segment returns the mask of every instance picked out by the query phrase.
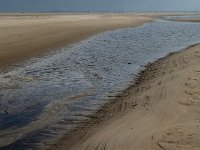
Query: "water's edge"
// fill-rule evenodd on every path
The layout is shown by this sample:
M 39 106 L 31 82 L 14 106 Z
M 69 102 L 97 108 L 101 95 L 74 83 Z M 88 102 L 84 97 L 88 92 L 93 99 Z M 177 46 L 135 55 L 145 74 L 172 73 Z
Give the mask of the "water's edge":
M 98 60 L 100 63 L 102 63 L 102 66 L 99 66 L 93 62 L 88 65 L 97 65 L 92 69 L 86 70 L 86 74 L 83 75 L 89 75 L 85 77 L 90 77 L 92 80 L 90 80 L 82 76 L 82 74 L 77 74 L 78 72 L 69 66 L 66 67 L 66 64 L 62 66 L 62 61 L 58 61 L 58 64 L 54 62 L 57 61 L 57 58 L 63 60 L 63 62 L 66 63 L 66 57 L 63 58 L 63 56 L 58 54 L 58 56 L 48 59 L 53 62 L 47 63 L 47 67 L 45 65 L 46 62 L 42 62 L 42 65 L 44 64 L 44 70 L 40 64 L 35 64 L 35 68 L 30 68 L 21 71 L 21 74 L 17 72 L 11 73 L 11 76 L 7 75 L 6 78 L 13 79 L 12 75 L 16 75 L 14 80 L 19 80 L 20 83 L 22 82 L 26 87 L 26 83 L 29 88 L 29 86 L 37 86 L 40 88 L 40 86 L 44 86 L 42 88 L 44 91 L 52 89 L 53 94 L 49 95 L 58 100 L 67 94 L 65 90 L 69 90 L 65 89 L 63 91 L 65 91 L 63 94 L 62 91 L 59 91 L 59 88 L 56 86 L 66 82 L 70 84 L 64 84 L 62 88 L 70 86 L 73 89 L 78 90 L 78 94 L 80 90 L 80 93 L 82 93 L 82 89 L 80 85 L 86 86 L 84 87 L 92 90 L 86 93 L 83 91 L 83 94 L 86 94 L 86 102 L 82 99 L 84 102 L 82 103 L 75 103 L 75 105 L 70 106 L 72 110 L 69 114 L 66 114 L 66 111 L 68 111 L 68 103 L 66 108 L 62 106 L 60 106 L 56 103 L 57 101 L 53 102 L 57 108 L 57 104 L 59 109 L 63 110 L 56 114 L 55 117 L 61 113 L 61 120 L 63 116 L 67 115 L 68 118 L 65 118 L 60 121 L 59 119 L 59 126 L 55 124 L 40 130 L 39 128 L 38 130 L 32 131 L 26 134 L 26 138 L 20 139 L 13 143 L 5 147 L 0 148 L 0 149 L 12 149 L 14 148 L 17 149 L 18 148 L 20 149 L 34 148 L 36 148 L 50 145 L 56 143 L 56 141 L 52 141 L 44 142 L 44 145 L 39 144 L 41 141 L 45 141 L 48 138 L 54 137 L 56 132 L 60 132 L 69 128 L 70 129 L 70 125 L 66 127 L 63 127 L 69 124 L 66 124 L 67 122 L 72 123 L 73 122 L 76 125 L 74 130 L 67 133 L 67 135 L 64 135 L 65 138 L 70 137 L 72 135 L 75 137 L 74 135 L 76 131 L 84 132 L 83 128 L 85 125 L 86 127 L 92 126 L 107 118 L 112 117 L 112 115 L 109 116 L 109 114 L 113 114 L 112 109 L 110 107 L 119 104 L 123 101 L 123 97 L 130 96 L 127 93 L 132 87 L 137 86 L 138 83 L 137 81 L 140 77 L 145 69 L 147 69 L 151 64 L 172 54 L 170 51 L 176 51 L 172 53 L 176 53 L 177 51 L 182 51 L 183 49 L 188 49 L 188 46 L 186 48 L 183 48 L 184 46 L 180 46 L 182 48 L 178 50 L 178 46 L 174 50 L 170 47 L 169 53 L 159 53 L 158 56 L 154 56 L 153 58 L 148 58 L 153 63 L 149 64 L 147 62 L 144 62 L 145 65 L 138 68 L 138 66 L 134 66 L 135 60 L 127 59 L 129 56 L 124 56 L 125 59 L 121 58 L 122 54 L 124 54 L 118 51 L 118 55 L 115 56 L 115 51 L 117 50 L 115 48 L 117 47 L 111 47 L 110 51 L 113 52 L 114 55 L 112 56 L 118 58 L 118 55 L 120 55 L 119 57 L 121 62 L 122 61 L 120 65 L 125 65 L 121 67 L 126 69 L 124 71 L 128 71 L 128 73 L 126 74 L 117 71 L 113 73 L 119 73 L 115 75 L 111 75 L 111 78 L 106 78 L 107 81 L 111 80 L 114 84 L 116 80 L 121 79 L 116 76 L 122 75 L 122 78 L 125 78 L 127 75 L 128 77 L 132 78 L 124 83 L 126 86 L 121 87 L 122 89 L 119 88 L 114 94 L 110 93 L 107 95 L 109 97 L 102 102 L 98 103 L 98 101 L 93 102 L 96 104 L 96 107 L 93 108 L 88 107 L 90 102 L 97 99 L 96 98 L 104 99 L 105 97 L 101 97 L 102 91 L 97 92 L 96 95 L 93 96 L 93 93 L 99 90 L 99 81 L 108 76 L 104 76 L 108 74 L 101 74 L 101 67 L 104 66 L 104 62 L 101 62 L 102 60 Z M 86 55 L 85 50 L 87 52 L 87 48 L 80 51 L 80 55 L 85 57 L 80 57 L 80 60 L 77 58 L 76 51 L 78 52 L 79 49 L 85 46 L 83 41 L 83 46 L 80 43 L 81 47 L 78 46 L 75 52 L 69 53 L 75 59 L 74 61 L 70 61 L 70 57 L 68 63 L 73 65 L 73 67 L 79 67 L 80 69 L 85 69 L 83 66 L 84 65 L 84 58 L 91 61 L 90 56 Z M 103 50 L 110 47 L 107 47 L 103 38 L 101 39 L 101 34 L 99 36 L 100 37 L 100 45 L 97 40 L 97 46 L 94 41 L 94 47 L 91 47 L 93 51 L 93 48 L 101 46 L 102 39 L 105 45 L 105 47 L 102 48 L 103 49 L 97 50 L 97 57 L 103 58 L 107 57 L 108 52 L 102 53 Z M 55 75 L 55 72 L 59 71 L 63 71 L 58 69 L 59 67 L 65 67 L 68 70 L 69 67 L 71 70 L 67 71 L 67 76 L 73 81 L 71 84 L 70 82 L 68 82 L 68 77 L 66 81 L 65 76 L 63 78 L 60 76 L 60 74 L 54 76 L 48 76 L 51 75 L 51 72 L 53 71 Z M 35 102 L 34 107 L 36 104 L 37 108 L 36 111 L 38 112 L 27 111 L 31 114 L 26 114 L 28 117 L 34 118 L 34 114 L 40 113 L 40 111 L 43 111 L 42 108 L 46 105 L 45 102 L 46 99 L 44 99 L 44 103 Z M 108 39 L 120 33 L 123 33 L 124 30 L 126 34 L 127 30 L 132 31 L 132 29 L 126 29 L 126 30 L 116 29 L 120 31 L 115 31 L 116 33 L 112 33 L 113 31 L 109 31 L 103 34 L 108 34 L 107 40 L 108 42 L 113 42 Z M 37 96 L 35 96 L 34 91 L 36 94 L 42 95 L 43 93 L 39 93 L 33 88 L 32 92 L 33 92 L 34 97 L 32 97 L 32 94 L 27 96 L 31 96 L 30 98 L 37 100 Z M 111 92 L 107 87 L 107 84 L 101 83 L 100 86 L 102 86 L 103 90 Z M 19 128 L 24 126 L 24 123 L 26 124 L 27 122 L 19 122 L 16 127 Z M 70 97 L 63 101 L 61 101 L 61 105 L 66 104 L 65 100 L 77 98 L 77 97 Z M 195 41 L 191 41 L 182 45 L 192 45 L 191 47 L 195 45 L 190 43 L 195 43 Z M 91 59 L 96 61 L 96 52 L 94 56 L 91 51 L 88 52 L 94 58 Z M 24 115 L 23 113 L 19 115 L 18 119 L 12 123 L 16 123 L 16 121 L 20 121 L 20 117 Z M 78 110 L 80 110 L 80 107 L 85 114 L 78 114 Z M 115 64 L 111 65 L 111 68 L 109 68 L 109 63 L 106 69 L 114 69 L 112 67 L 115 67 Z M 129 74 L 129 70 L 133 69 L 135 74 Z M 61 77 L 59 80 L 53 80 L 53 82 L 50 81 L 56 77 Z M 128 48 L 126 46 L 121 48 L 119 44 L 119 50 Z M 110 83 L 108 86 L 112 86 L 110 88 L 115 87 L 115 85 Z M 96 36 L 87 40 L 90 43 L 90 39 L 95 39 Z M 86 69 L 93 68 L 93 66 L 86 67 Z M 137 52 L 137 48 L 136 49 L 136 54 L 138 53 L 138 55 L 141 53 L 139 51 Z M 143 27 L 135 27 L 139 30 Z M 133 55 L 130 50 L 130 52 L 128 51 L 128 54 Z M 4 126 L 0 126 L 0 128 L 3 130 Z M 67 56 L 68 52 L 62 55 Z M 95 84 L 96 91 L 93 91 Z M 85 95 L 77 95 L 79 99 L 79 96 L 85 96 Z M 48 106 L 50 110 L 53 106 Z M 33 145 L 31 143 L 38 143 L 36 145 Z M 113 58 L 112 57 L 108 57 L 108 60 Z M 27 121 L 27 118 L 23 118 L 25 121 Z M 149 41 L 146 41 L 147 46 Z M 147 53 L 151 54 L 148 50 Z M 145 48 L 145 46 L 142 46 L 142 48 Z M 83 64 L 80 64 L 81 60 Z M 63 75 L 66 75 L 65 71 Z M 95 81 L 93 85 L 92 81 Z M 58 88 L 58 91 L 54 92 Z M 90 114 L 88 112 L 94 112 Z M 62 134 L 60 138 L 64 136 Z M 126 42 L 121 44 L 126 44 Z M 158 45 L 162 47 L 163 45 Z M 4 117 L 2 117 L 0 119 L 3 119 Z M 92 73 L 92 76 L 89 74 Z M 52 88 L 49 85 L 54 87 Z M 128 36 L 128 38 L 132 36 Z M 42 78 L 44 74 L 44 78 Z M 96 86 L 96 82 L 98 83 Z M 8 122 L 12 126 L 13 125 Z M 72 83 L 74 84 L 71 86 Z M 140 35 L 140 32 L 138 33 Z M 102 55 L 99 55 L 99 53 Z M 136 63 L 141 64 L 137 62 Z M 85 70 L 83 70 L 83 73 Z M 126 87 L 123 89 L 123 87 Z M 22 91 L 22 94 L 24 91 Z M 69 91 L 69 94 L 71 91 Z M 69 117 L 71 115 L 72 117 Z
M 85 137 L 85 135 L 91 135 L 88 133 L 91 133 L 92 129 L 96 128 L 100 125 L 118 115 L 123 115 L 127 114 L 122 112 L 116 111 L 122 106 L 126 99 L 135 93 L 140 85 L 143 84 L 144 80 L 142 79 L 145 74 L 149 73 L 149 70 L 156 64 L 161 62 L 171 56 L 182 52 L 197 46 L 200 45 L 200 43 L 196 44 L 193 44 L 184 48 L 179 50 L 179 51 L 169 53 L 165 56 L 161 57 L 154 61 L 145 65 L 143 69 L 139 72 L 133 80 L 134 80 L 133 84 L 131 85 L 127 88 L 123 90 L 119 94 L 115 96 L 97 111 L 95 114 L 91 115 L 91 119 L 83 123 L 79 124 L 76 128 L 72 130 L 67 134 L 62 137 L 58 142 L 49 148 L 53 150 L 59 148 L 63 145 L 64 142 L 65 146 L 70 147 L 78 141 Z M 133 104 L 129 104 L 129 105 L 133 105 L 134 108 L 138 104 L 134 103 Z

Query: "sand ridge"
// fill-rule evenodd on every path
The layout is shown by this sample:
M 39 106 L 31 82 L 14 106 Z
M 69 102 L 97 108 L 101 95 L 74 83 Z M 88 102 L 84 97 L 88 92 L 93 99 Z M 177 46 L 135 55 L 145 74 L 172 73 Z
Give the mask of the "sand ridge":
M 149 65 L 146 70 L 142 72 L 135 86 L 128 90 L 128 95 L 121 103 L 116 105 L 115 110 L 115 115 L 108 120 L 101 123 L 86 133 L 81 139 L 76 141 L 76 143 L 70 143 L 66 141 L 55 148 L 64 150 L 68 149 L 77 150 L 114 150 L 112 149 L 121 150 L 128 150 L 132 149 L 141 150 L 184 150 L 191 149 L 196 150 L 200 149 L 200 110 L 199 112 L 200 104 L 200 92 L 199 88 L 200 84 L 200 46 L 198 45 L 183 51 L 169 55 L 168 57 L 161 59 Z

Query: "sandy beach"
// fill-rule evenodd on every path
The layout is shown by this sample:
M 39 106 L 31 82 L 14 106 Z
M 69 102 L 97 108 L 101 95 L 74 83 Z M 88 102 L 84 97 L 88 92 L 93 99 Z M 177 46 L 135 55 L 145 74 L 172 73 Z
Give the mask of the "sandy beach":
M 125 90 L 112 101 L 108 103 L 102 108 L 88 121 L 84 122 L 64 137 L 60 137 L 59 142 L 47 144 L 52 149 L 66 150 L 70 149 L 75 150 L 114 150 L 128 150 L 132 149 L 141 150 L 173 150 L 200 149 L 200 114 L 199 110 L 200 104 L 200 92 L 199 88 L 200 82 L 200 45 L 195 45 L 179 52 L 173 53 L 164 58 L 149 64 L 145 67 L 146 69 L 139 74 L 134 85 Z M 0 68 L 14 65 L 27 59 L 44 55 L 54 50 L 77 42 L 99 33 L 115 29 L 139 26 L 156 18 L 169 16 L 169 14 L 103 14 L 0 14 Z M 15 133 L 17 137 L 19 132 L 23 136 L 29 135 L 29 131 L 38 129 L 38 123 L 34 126 L 29 126 L 22 133 L 22 128 L 17 131 L 12 131 L 12 134 L 4 134 L 12 139 L 6 140 L 2 139 L 2 147 L 18 139 L 11 135 Z M 199 22 L 199 19 L 185 19 L 176 21 Z M 52 113 L 47 118 L 52 120 Z M 31 81 L 26 78 L 27 83 Z M 18 80 L 13 77 L 14 81 Z M 177 15 L 171 13 L 170 15 Z
M 14 66 L 30 58 L 41 56 L 47 54 L 52 51 L 76 42 L 89 37 L 98 33 L 113 29 L 124 28 L 142 25 L 144 23 L 151 20 L 152 18 L 138 15 L 128 14 L 107 14 L 101 13 L 103 14 L 0 14 L 0 68 L 3 72 L 10 68 L 6 66 L 9 66 L 14 68 L 18 68 Z M 18 133 L 15 130 L 15 135 L 7 134 L 8 133 L 1 132 L 4 136 L 1 140 L 1 146 L 4 146 L 17 140 L 19 135 L 24 135 L 28 132 L 40 127 L 41 123 L 38 125 L 32 126 L 23 130 L 23 132 L 21 128 Z M 1 92 L 4 92 L 3 88 L 1 88 Z M 14 78 L 14 82 L 18 81 Z M 14 98 L 19 100 L 22 98 Z M 21 104 L 18 100 L 17 104 Z M 4 123 L 0 124 L 4 126 Z M 11 92 L 10 96 L 11 94 L 15 92 Z M 1 115 L 3 112 L 1 110 Z
M 99 13 L 82 14 L 62 13 L 58 14 L 50 13 L 29 13 L 0 13 L 0 67 L 8 65 L 12 65 L 16 63 L 45 53 L 51 50 L 65 46 L 69 46 L 68 45 L 84 39 L 93 35 L 106 31 L 120 28 L 124 28 L 138 26 L 153 19 L 160 17 L 180 15 L 184 15 L 186 14 L 163 13 L 147 13 L 125 14 Z
M 98 124 L 93 127 L 85 127 L 87 131 L 83 132 L 75 132 L 76 137 L 68 141 L 67 139 L 59 144 L 60 145 L 55 148 L 64 150 L 68 149 L 77 150 L 96 150 L 94 149 L 103 150 L 110 150 L 114 149 L 119 150 L 128 150 L 132 149 L 141 150 L 186 150 L 191 149 L 195 150 L 200 149 L 200 116 L 199 108 L 200 106 L 200 101 L 199 97 L 200 93 L 199 87 L 200 81 L 200 45 L 196 45 L 180 52 L 174 53 L 151 64 L 147 65 L 147 69 L 141 73 L 136 81 L 135 85 L 131 87 L 118 98 L 118 102 L 104 107 L 104 110 L 99 112 L 99 117 L 93 122 Z M 98 120 L 103 113 L 109 114 L 107 118 L 102 121 Z
M 142 16 L 138 15 L 124 14 L 0 14 L 0 66 L 3 66 L 13 64 L 22 60 L 36 56 L 53 49 L 62 47 L 81 40 L 88 37 L 101 32 L 105 31 L 119 28 L 137 26 L 142 24 L 145 22 L 150 20 L 150 17 Z

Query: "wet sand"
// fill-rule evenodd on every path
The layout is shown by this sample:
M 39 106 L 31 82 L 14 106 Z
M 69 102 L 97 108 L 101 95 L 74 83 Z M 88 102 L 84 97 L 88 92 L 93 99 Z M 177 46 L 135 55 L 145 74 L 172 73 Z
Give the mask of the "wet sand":
M 20 61 L 37 56 L 46 52 L 50 50 L 58 48 L 81 40 L 97 33 L 118 28 L 137 26 L 142 24 L 150 20 L 150 17 L 130 14 L 105 14 L 100 14 L 0 14 L 0 67 L 7 65 L 14 64 Z
M 177 19 L 174 21 L 185 22 L 195 22 L 199 23 L 200 21 L 200 19 L 198 18 L 192 18 L 194 19 L 187 18 L 189 19 L 183 18 L 185 19 Z
M 180 52 L 174 53 L 151 64 L 147 65 L 145 70 L 141 72 L 136 81 L 135 85 L 131 87 L 127 90 L 114 101 L 104 107 L 104 109 L 100 110 L 94 118 L 94 122 L 86 125 L 88 126 L 83 126 L 76 130 L 71 137 L 69 135 L 52 149 L 59 149 L 64 150 L 68 149 L 77 150 L 96 150 L 110 150 L 114 149 L 118 150 L 128 150 L 132 149 L 141 150 L 182 150 L 191 149 L 195 150 L 200 149 L 200 98 L 200 92 L 199 88 L 200 84 L 200 45 L 194 45 Z M 101 117 L 105 115 L 108 117 Z

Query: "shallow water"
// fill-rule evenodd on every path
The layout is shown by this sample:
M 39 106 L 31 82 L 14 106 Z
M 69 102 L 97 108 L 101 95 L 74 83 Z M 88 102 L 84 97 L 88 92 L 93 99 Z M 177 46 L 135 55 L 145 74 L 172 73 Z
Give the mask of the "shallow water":
M 0 146 L 3 149 L 12 149 L 13 147 L 22 149 L 33 148 L 37 148 L 44 145 L 48 145 L 52 144 L 60 137 L 82 122 L 86 120 L 90 119 L 90 115 L 94 113 L 114 96 L 121 91 L 133 84 L 135 75 L 149 62 L 153 62 L 159 58 L 166 56 L 168 53 L 177 51 L 189 46 L 200 42 L 200 23 L 185 23 L 165 21 L 157 21 L 148 23 L 143 26 L 134 28 L 116 30 L 97 35 L 89 39 L 59 50 L 54 54 L 35 59 L 28 62 L 22 66 L 5 73 L 0 73 Z

